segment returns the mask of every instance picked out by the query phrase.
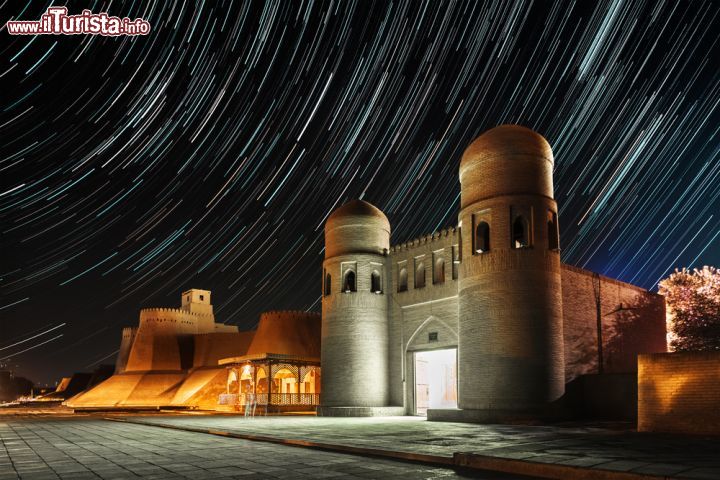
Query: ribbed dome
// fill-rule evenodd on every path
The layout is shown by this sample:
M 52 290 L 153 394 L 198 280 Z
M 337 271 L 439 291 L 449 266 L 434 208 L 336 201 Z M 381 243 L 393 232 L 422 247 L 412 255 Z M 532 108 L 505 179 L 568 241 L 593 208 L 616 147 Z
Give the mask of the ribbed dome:
M 488 130 L 475 139 L 467 148 L 464 153 L 460 165 L 460 176 L 462 177 L 464 171 L 481 161 L 490 158 L 505 158 L 511 160 L 519 156 L 541 158 L 553 163 L 553 156 L 551 147 L 544 137 L 531 129 L 520 125 L 506 124 Z
M 336 209 L 328 218 L 328 222 L 335 222 L 343 219 L 347 217 L 368 217 L 377 218 L 389 224 L 388 219 L 382 211 L 368 202 L 356 199 L 349 202 Z

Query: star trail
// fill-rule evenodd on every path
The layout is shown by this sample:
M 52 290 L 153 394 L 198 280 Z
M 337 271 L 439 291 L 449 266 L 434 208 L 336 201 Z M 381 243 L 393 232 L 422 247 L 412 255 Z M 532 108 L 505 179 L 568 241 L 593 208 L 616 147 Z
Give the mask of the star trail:
M 272 309 L 319 309 L 324 221 L 333 210 L 353 197 L 365 199 L 380 207 L 392 222 L 394 244 L 456 224 L 459 201 L 458 165 L 463 149 L 481 132 L 502 123 L 521 123 L 547 137 L 555 152 L 555 191 L 560 211 L 562 261 L 651 289 L 676 267 L 720 264 L 720 48 L 720 3 L 708 1 L 531 2 L 527 1 L 253 1 L 69 2 L 70 15 L 84 9 L 150 21 L 149 36 L 11 36 L 2 28 L 0 79 L 3 100 L 0 118 L 0 228 L 2 243 L 0 322 L 0 362 L 41 383 L 112 360 L 123 326 L 134 325 L 141 306 L 176 306 L 183 288 L 212 289 L 217 320 L 252 329 L 261 311 Z M 3 2 L 1 20 L 38 20 L 52 2 Z

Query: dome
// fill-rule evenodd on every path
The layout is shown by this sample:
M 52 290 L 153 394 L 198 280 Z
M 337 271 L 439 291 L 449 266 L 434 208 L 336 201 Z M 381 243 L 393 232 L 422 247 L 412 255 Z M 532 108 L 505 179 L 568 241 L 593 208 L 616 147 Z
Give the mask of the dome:
M 460 177 L 469 168 L 484 160 L 497 158 L 501 158 L 510 160 L 519 157 L 533 157 L 547 160 L 552 164 L 554 160 L 551 147 L 544 137 L 531 129 L 520 125 L 506 124 L 488 130 L 475 139 L 464 151 L 460 165 Z
M 360 200 L 353 200 L 338 208 L 330 215 L 325 224 L 325 259 L 340 255 L 367 253 L 383 255 L 389 248 L 390 224 L 387 218 L 381 210 L 366 201 Z
M 526 127 L 518 125 L 501 125 L 483 133 L 468 146 L 463 154 L 459 169 L 459 178 L 461 185 L 461 209 L 480 201 L 495 197 L 511 195 L 538 195 L 553 199 L 553 155 L 550 145 L 541 135 Z
M 347 218 L 352 217 L 365 217 L 378 219 L 389 225 L 389 221 L 382 211 L 368 202 L 356 199 L 348 202 L 335 210 L 328 218 L 327 223 L 342 221 Z

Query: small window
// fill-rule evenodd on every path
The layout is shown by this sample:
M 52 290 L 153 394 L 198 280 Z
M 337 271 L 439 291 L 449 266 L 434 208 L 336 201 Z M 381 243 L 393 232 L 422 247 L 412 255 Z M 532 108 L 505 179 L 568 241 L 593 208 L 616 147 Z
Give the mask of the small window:
M 482 221 L 477 224 L 475 231 L 475 245 L 474 250 L 476 254 L 487 253 L 490 249 L 490 228 L 488 222 Z
M 407 268 L 403 266 L 399 268 L 398 275 L 398 285 L 397 292 L 403 292 L 408 290 L 408 277 Z
M 429 332 L 428 337 L 428 341 L 431 342 L 437 342 L 438 340 L 438 332 Z
M 343 285 L 343 290 L 345 293 L 354 292 L 356 291 L 356 276 L 354 270 L 347 270 L 345 274 Z
M 324 281 L 324 295 L 327 296 L 331 294 L 331 281 L 332 281 L 330 273 L 326 273 Z
M 204 301 L 204 295 L 200 295 L 200 297 L 199 295 L 200 301 Z
M 460 263 L 459 258 L 458 245 L 454 245 L 453 247 L 452 245 L 452 277 L 454 281 L 458 278 L 459 264 Z
M 517 249 L 526 248 L 530 246 L 529 239 L 529 223 L 524 216 L 520 215 L 515 218 L 513 222 L 512 229 L 512 246 Z
M 425 285 L 425 266 L 423 260 L 416 260 L 415 267 L 415 283 L 414 288 L 423 288 Z
M 458 236 L 459 242 L 457 250 L 458 254 L 458 262 L 462 262 L 462 260 L 463 250 L 462 252 L 463 245 L 462 229 L 459 225 L 458 230 Z
M 378 294 L 382 293 L 382 286 L 381 277 L 380 273 L 376 270 L 374 270 L 371 275 L 371 292 Z
M 433 284 L 440 284 L 444 283 L 445 279 L 445 266 L 444 259 L 441 252 L 432 254 L 434 258 L 433 265 Z
M 547 232 L 548 236 L 548 248 L 551 250 L 559 250 L 559 233 L 557 217 L 557 213 L 556 213 L 548 209 L 548 218 L 547 222 L 548 230 Z

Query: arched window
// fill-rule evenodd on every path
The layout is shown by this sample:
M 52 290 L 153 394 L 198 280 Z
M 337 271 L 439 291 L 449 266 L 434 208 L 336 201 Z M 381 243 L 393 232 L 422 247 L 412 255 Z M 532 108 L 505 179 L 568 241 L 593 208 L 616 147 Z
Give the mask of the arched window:
M 286 368 L 282 368 L 276 372 L 273 378 L 274 388 L 274 392 L 281 393 L 298 393 L 298 386 L 296 374 Z
M 324 287 L 324 292 L 325 296 L 327 296 L 331 294 L 331 276 L 328 272 L 325 276 Z
M 513 248 L 525 248 L 529 246 L 529 224 L 527 220 L 524 216 L 517 216 L 513 222 L 512 231 L 512 244 Z
M 264 368 L 258 367 L 256 374 L 256 393 L 260 394 L 264 393 L 268 393 L 268 381 L 267 374 Z
M 346 270 L 343 285 L 343 291 L 347 293 L 348 292 L 356 292 L 356 278 L 354 270 Z
M 418 261 L 420 262 L 416 262 L 415 269 L 415 283 L 414 288 L 421 288 L 425 286 L 425 267 L 423 261 Z
M 371 274 L 371 292 L 376 293 L 382 293 L 382 285 L 380 273 L 376 270 L 374 270 Z
M 300 393 L 308 394 L 312 394 L 320 392 L 320 387 L 319 383 L 320 378 L 315 368 L 310 366 L 310 369 L 305 375 L 300 386 Z
M 398 287 L 397 291 L 402 292 L 407 291 L 408 287 L 408 275 L 406 267 L 401 267 L 398 274 Z
M 490 251 L 490 228 L 488 222 L 482 221 L 477 224 L 475 232 L 475 253 L 484 253 Z
M 548 228 L 547 235 L 548 233 L 548 248 L 551 250 L 559 250 L 559 234 L 557 218 L 557 213 L 556 213 L 548 209 L 548 220 L 547 224 Z
M 253 379 L 253 368 L 249 365 L 245 365 L 241 371 L 240 382 L 240 393 L 253 393 L 254 386 Z
M 445 279 L 445 267 L 444 258 L 439 254 L 435 256 L 433 267 L 433 284 L 439 284 L 444 283 Z

